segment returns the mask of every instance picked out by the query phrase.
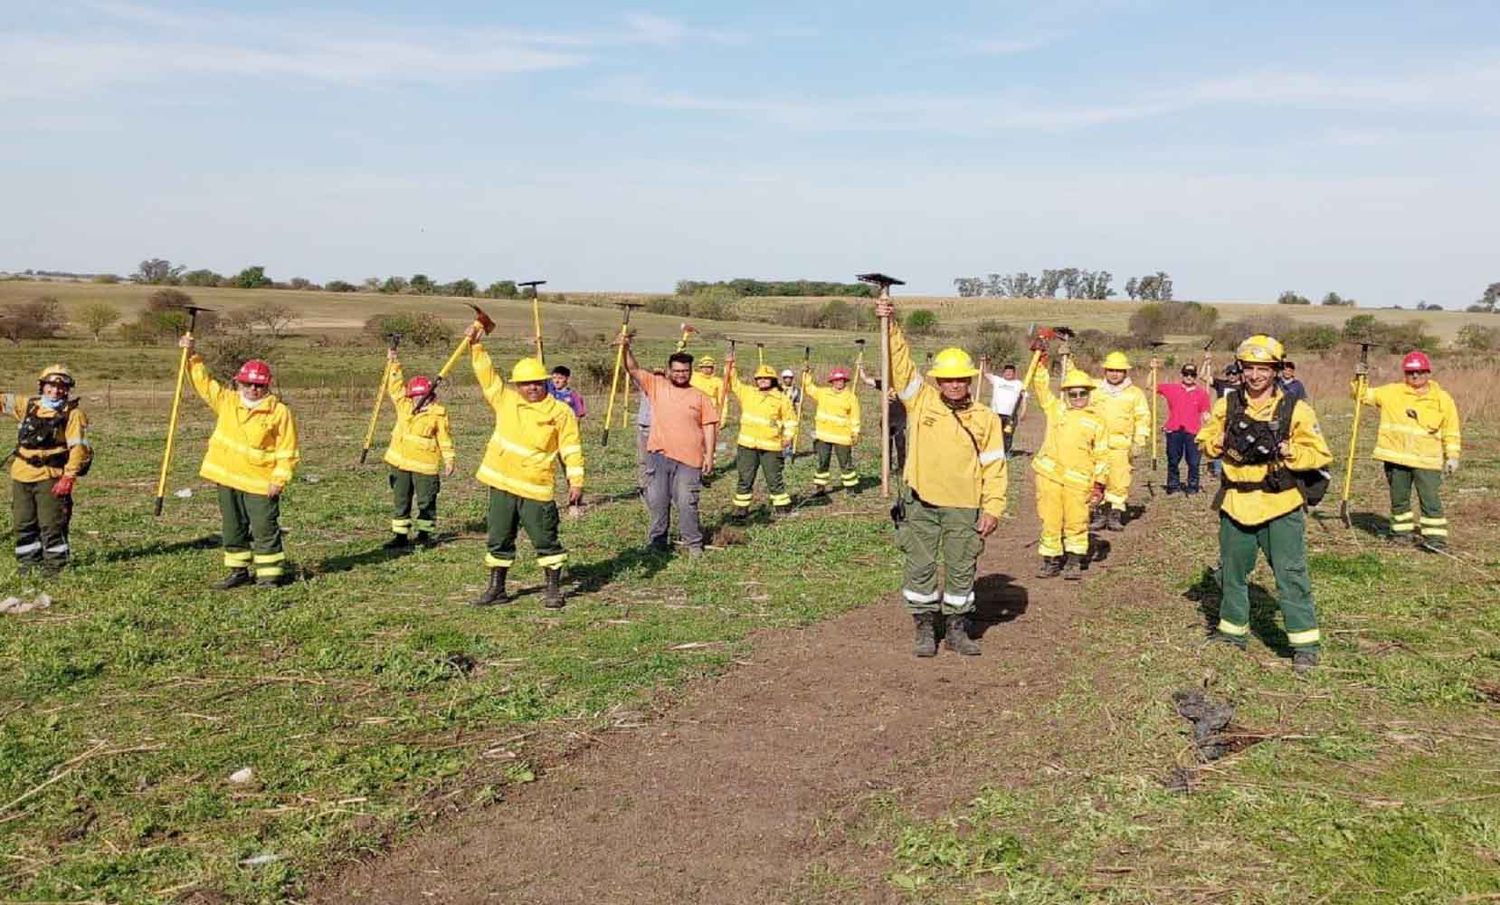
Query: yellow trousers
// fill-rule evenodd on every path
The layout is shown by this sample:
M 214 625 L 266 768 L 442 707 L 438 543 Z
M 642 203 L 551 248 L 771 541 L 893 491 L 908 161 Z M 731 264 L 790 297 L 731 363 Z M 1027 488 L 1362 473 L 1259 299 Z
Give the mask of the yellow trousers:
M 1109 471 L 1105 485 L 1104 502 L 1115 509 L 1124 511 L 1129 494 L 1132 476 L 1131 454 L 1129 449 L 1112 449 L 1108 453 Z
M 1061 556 L 1064 552 L 1085 555 L 1089 549 L 1088 523 L 1089 519 L 1088 489 L 1071 487 L 1037 475 L 1036 482 L 1037 510 L 1043 525 L 1038 545 L 1038 553 L 1045 557 Z

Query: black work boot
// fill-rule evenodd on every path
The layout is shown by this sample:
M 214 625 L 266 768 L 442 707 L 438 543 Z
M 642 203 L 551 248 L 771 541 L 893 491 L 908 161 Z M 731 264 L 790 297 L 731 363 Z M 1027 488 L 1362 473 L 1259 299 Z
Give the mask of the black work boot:
M 936 614 L 930 612 L 913 614 L 914 628 L 913 655 L 922 658 L 934 657 L 937 652 L 937 644 L 935 636 L 935 626 Z
M 1123 510 L 1111 506 L 1108 509 L 1105 526 L 1107 530 L 1114 531 L 1122 531 L 1124 527 L 1123 516 Z
M 407 535 L 403 534 L 393 534 L 391 538 L 382 545 L 383 549 L 390 550 L 397 550 L 404 549 L 410 546 L 410 542 Z
M 256 587 L 261 588 L 271 588 L 278 587 L 285 583 L 284 575 L 267 575 L 265 576 L 257 576 L 255 580 Z
M 1089 530 L 1094 531 L 1104 530 L 1107 518 L 1106 510 L 1106 506 L 1102 505 L 1095 508 L 1092 513 L 1089 524 Z
M 419 546 L 426 547 L 432 546 L 434 542 L 432 533 L 424 531 L 418 531 L 415 537 L 415 544 Z
M 482 594 L 470 603 L 475 606 L 490 606 L 508 602 L 505 585 L 508 567 L 491 567 L 488 586 Z
M 1066 580 L 1079 580 L 1083 577 L 1082 570 L 1083 557 L 1079 554 L 1067 553 L 1064 557 L 1064 562 L 1062 566 L 1062 577 Z
M 980 646 L 968 634 L 968 621 L 966 615 L 954 614 L 946 617 L 945 644 L 949 649 L 961 655 L 970 656 L 977 656 L 981 654 Z
M 748 521 L 749 509 L 746 507 L 734 506 L 726 517 L 725 521 L 732 524 L 742 524 Z
M 1319 656 L 1316 650 L 1295 650 L 1293 654 L 1293 663 L 1294 673 L 1299 676 L 1306 675 L 1319 665 Z
M 545 581 L 544 598 L 543 606 L 550 609 L 560 609 L 565 606 L 566 600 L 560 585 L 562 569 L 558 568 L 544 570 Z
M 830 489 L 825 485 L 818 484 L 820 485 L 814 485 L 814 488 L 812 492 L 812 496 L 817 497 L 823 497 L 828 495 Z
M 791 514 L 793 510 L 792 504 L 772 506 L 773 517 L 780 518 L 785 517 Z
M 1043 556 L 1041 561 L 1041 565 L 1035 577 L 1046 579 L 1057 577 L 1062 571 L 1062 562 L 1059 557 Z
M 212 584 L 211 587 L 216 590 L 228 590 L 252 584 L 254 580 L 247 568 L 233 568 L 225 578 Z

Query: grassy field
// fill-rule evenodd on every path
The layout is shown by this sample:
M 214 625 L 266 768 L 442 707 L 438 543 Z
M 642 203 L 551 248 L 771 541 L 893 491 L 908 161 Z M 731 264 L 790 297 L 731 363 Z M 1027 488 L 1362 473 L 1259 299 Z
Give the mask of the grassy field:
M 1443 488 L 1456 531 L 1452 557 L 1392 547 L 1375 537 L 1388 503 L 1378 468 L 1361 461 L 1355 493 L 1356 530 L 1338 521 L 1336 497 L 1309 521 L 1310 566 L 1325 639 L 1325 665 L 1308 682 L 1293 678 L 1274 600 L 1274 582 L 1263 562 L 1252 581 L 1252 643 L 1249 655 L 1202 643 L 1206 626 L 1217 619 L 1217 588 L 1204 566 L 1216 557 L 1207 505 L 1157 494 L 1158 535 L 1172 540 L 1110 569 L 1110 581 L 1088 584 L 1084 641 L 1061 693 L 1030 733 L 1002 720 L 973 740 L 976 796 L 959 808 L 934 815 L 875 795 L 855 821 L 866 844 L 890 853 L 890 886 L 912 902 L 1452 903 L 1500 900 L 1500 776 L 1494 756 L 1500 733 L 1500 546 L 1493 495 L 1500 486 L 1500 434 L 1491 420 L 1467 425 L 1465 469 Z M 1176 769 L 1197 767 L 1186 722 L 1173 709 L 1172 692 L 1199 687 L 1235 705 L 1241 750 L 1196 770 L 1187 795 Z M 1348 404 L 1335 399 L 1319 405 L 1333 447 L 1342 451 L 1350 424 Z

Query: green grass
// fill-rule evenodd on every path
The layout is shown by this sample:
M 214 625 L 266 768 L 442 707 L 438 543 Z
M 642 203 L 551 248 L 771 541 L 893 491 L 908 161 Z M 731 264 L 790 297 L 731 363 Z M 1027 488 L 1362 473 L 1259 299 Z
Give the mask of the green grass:
M 1110 569 L 1111 581 L 1087 584 L 1084 633 L 1062 692 L 1051 702 L 1037 733 L 1012 733 L 1000 724 L 969 742 L 983 763 L 1004 766 L 974 771 L 975 798 L 934 815 L 919 802 L 877 800 L 864 808 L 865 844 L 889 853 L 888 885 L 912 902 L 1253 902 L 1418 903 L 1490 900 L 1500 896 L 1500 775 L 1493 755 L 1500 738 L 1500 715 L 1484 690 L 1500 688 L 1500 611 L 1495 606 L 1500 544 L 1485 498 L 1500 482 L 1493 425 L 1469 425 L 1467 469 L 1443 488 L 1454 526 L 1456 559 L 1387 546 L 1363 531 L 1351 532 L 1335 519 L 1337 499 L 1308 528 L 1314 589 L 1325 634 L 1324 666 L 1307 681 L 1292 676 L 1270 594 L 1254 595 L 1256 638 L 1248 655 L 1201 643 L 1217 592 L 1201 610 L 1194 596 L 1214 555 L 1211 514 L 1179 498 L 1155 497 L 1168 544 Z M 1199 685 L 1237 705 L 1236 724 L 1267 739 L 1200 771 L 1191 795 L 1168 791 L 1164 783 L 1173 767 L 1193 764 L 1186 725 L 1171 708 L 1172 690 Z M 1355 511 L 1382 513 L 1386 502 L 1378 468 L 1361 462 Z M 1263 564 L 1252 580 L 1268 591 L 1275 586 Z M 1034 767 L 1032 779 L 1015 780 L 1017 764 Z
M 308 579 L 274 591 L 210 592 L 205 586 L 221 574 L 214 492 L 194 475 L 211 425 L 201 401 L 188 397 L 169 491 L 192 488 L 192 498 L 169 497 L 163 518 L 150 515 L 168 400 L 122 392 L 106 407 L 92 378 L 117 351 L 75 348 L 93 423 L 98 465 L 80 486 L 74 523 L 75 567 L 50 586 L 52 608 L 0 620 L 0 794 L 0 887 L 0 898 L 166 902 L 189 890 L 223 893 L 234 901 L 279 901 L 332 859 L 372 846 L 443 806 L 493 800 L 508 783 L 531 781 L 568 728 L 608 726 L 620 714 L 650 708 L 663 690 L 731 664 L 754 631 L 804 625 L 876 597 L 895 583 L 888 528 L 874 492 L 772 527 L 752 526 L 747 543 L 711 553 L 699 563 L 643 555 L 642 508 L 634 496 L 634 430 L 614 430 L 609 448 L 600 449 L 596 414 L 586 437 L 591 494 L 600 500 L 583 518 L 563 522 L 571 579 L 584 588 L 559 615 L 542 611 L 526 542 L 512 585 L 532 592 L 509 607 L 482 611 L 463 605 L 483 583 L 483 489 L 470 478 L 494 419 L 470 386 L 448 394 L 459 445 L 460 475 L 446 482 L 440 503 L 440 529 L 457 536 L 437 548 L 390 560 L 375 549 L 388 535 L 388 490 L 380 458 L 391 421 L 386 411 L 370 466 L 355 465 L 370 394 L 318 383 L 355 363 L 378 374 L 378 357 L 351 352 L 306 359 L 286 392 L 299 419 L 304 459 L 283 508 L 289 554 Z M 710 524 L 727 506 L 731 480 L 722 476 L 703 499 Z M 0 562 L 0 596 L 24 590 L 9 557 Z M 788 484 L 800 492 L 811 482 L 806 459 L 791 468 Z M 169 350 L 144 350 L 158 366 L 171 367 Z M 24 381 L 19 362 L 6 360 L 7 379 Z M 232 784 L 228 776 L 248 766 L 252 781 Z M 861 450 L 867 475 L 874 445 Z

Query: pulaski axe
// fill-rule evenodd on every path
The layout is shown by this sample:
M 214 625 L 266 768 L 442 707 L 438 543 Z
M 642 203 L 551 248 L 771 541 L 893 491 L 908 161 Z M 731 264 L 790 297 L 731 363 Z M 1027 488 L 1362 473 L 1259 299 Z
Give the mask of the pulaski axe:
M 539 293 L 536 287 L 546 284 L 547 280 L 534 280 L 517 283 L 519 287 L 531 289 L 531 295 L 534 330 L 534 344 L 537 361 L 545 364 L 541 323 L 539 308 Z
M 462 355 L 472 345 L 466 328 L 464 336 L 433 380 L 431 390 L 417 402 L 415 407 L 419 408 L 431 401 L 439 386 L 447 377 Z M 466 303 L 474 311 L 475 317 L 473 323 L 479 326 L 484 335 L 490 334 L 497 324 L 479 307 L 471 303 Z
M 174 444 L 189 352 L 183 347 L 180 351 L 179 362 L 165 446 L 156 492 L 154 512 L 154 516 L 161 516 L 163 512 L 165 489 Z M 191 337 L 195 328 L 197 315 L 201 312 L 208 312 L 213 309 L 192 305 L 182 305 L 181 310 L 187 311 L 188 319 L 186 336 Z
M 383 401 L 386 394 L 386 386 L 393 369 L 393 364 L 387 357 L 375 399 L 372 413 L 360 456 L 359 463 L 363 465 L 372 446 Z M 403 334 L 396 332 L 386 335 L 389 350 L 395 352 L 398 348 Z
M 888 498 L 890 494 L 891 448 L 891 431 L 889 405 L 888 400 L 881 400 L 887 404 L 881 404 L 881 431 L 882 439 L 881 478 L 882 496 Z M 890 352 L 890 317 L 880 317 L 880 334 L 881 348 L 880 352 L 881 392 L 888 395 L 891 391 Z M 877 272 L 856 275 L 858 280 L 876 287 L 878 300 L 889 300 L 891 285 L 905 285 L 905 281 Z

